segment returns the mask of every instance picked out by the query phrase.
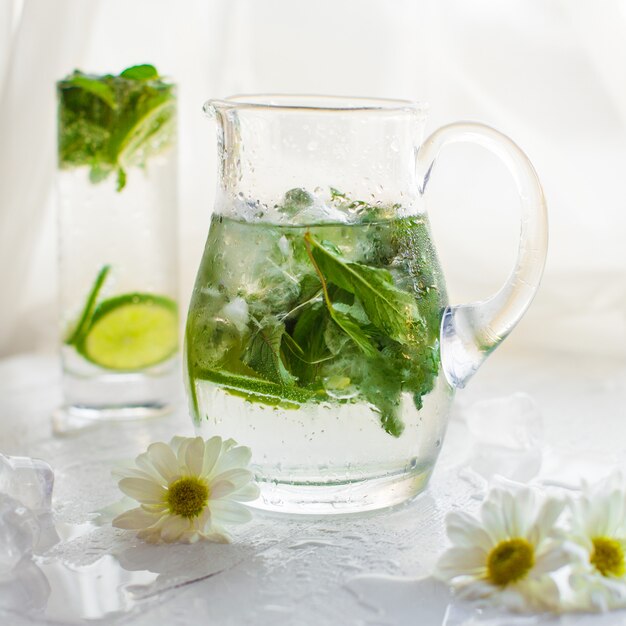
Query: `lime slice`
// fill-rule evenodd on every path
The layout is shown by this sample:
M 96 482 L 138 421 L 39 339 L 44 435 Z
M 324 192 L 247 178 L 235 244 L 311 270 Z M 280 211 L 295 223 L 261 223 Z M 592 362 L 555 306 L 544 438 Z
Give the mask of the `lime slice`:
M 122 140 L 118 148 L 118 162 L 124 167 L 134 164 L 139 159 L 145 157 L 146 151 L 156 151 L 169 141 L 174 126 L 175 112 L 175 102 L 169 93 L 163 93 L 159 103 L 140 117 Z
M 117 176 L 117 191 L 121 191 L 126 186 L 126 170 L 133 165 L 145 165 L 146 157 L 157 153 L 170 144 L 175 125 L 175 102 L 171 93 L 164 91 L 158 98 L 156 97 L 148 103 L 152 108 L 147 111 L 142 111 L 139 107 L 135 112 L 137 118 L 135 122 L 121 139 L 117 147 Z
M 151 294 L 131 293 L 105 300 L 99 304 L 93 315 L 90 326 L 77 346 L 78 352 L 95 364 L 107 369 L 119 371 L 133 371 L 143 369 L 165 361 L 176 352 L 178 345 L 178 319 L 176 303 L 168 298 Z

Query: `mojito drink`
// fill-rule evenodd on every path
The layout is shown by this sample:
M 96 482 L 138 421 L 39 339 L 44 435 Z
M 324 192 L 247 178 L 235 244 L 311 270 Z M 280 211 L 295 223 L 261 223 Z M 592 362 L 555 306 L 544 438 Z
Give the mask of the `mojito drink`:
M 65 409 L 74 414 L 89 417 L 123 418 L 151 415 L 165 411 L 176 394 L 176 358 L 178 343 L 176 173 L 175 134 L 175 93 L 172 85 L 163 81 L 152 66 L 135 66 L 118 75 L 94 76 L 76 72 L 58 83 L 59 105 L 59 237 L 62 355 L 64 374 Z

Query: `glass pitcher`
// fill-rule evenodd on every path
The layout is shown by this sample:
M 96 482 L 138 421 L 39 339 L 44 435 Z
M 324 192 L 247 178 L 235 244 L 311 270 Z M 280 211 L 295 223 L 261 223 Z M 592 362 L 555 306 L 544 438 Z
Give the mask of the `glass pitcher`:
M 252 449 L 252 465 L 262 494 L 253 506 L 274 511 L 311 514 L 348 513 L 384 508 L 404 502 L 425 488 L 441 448 L 454 390 L 463 387 L 485 358 L 510 332 L 533 299 L 543 270 L 547 243 L 546 209 L 541 187 L 530 161 L 510 139 L 490 128 L 476 123 L 458 123 L 440 128 L 422 143 L 427 106 L 409 101 L 305 96 L 259 95 L 208 101 L 204 111 L 216 118 L 218 129 L 219 177 L 214 213 L 190 305 L 186 329 L 186 378 L 191 409 L 199 435 L 232 438 Z M 503 289 L 485 302 L 450 307 L 425 208 L 424 197 L 437 153 L 444 145 L 461 141 L 478 143 L 500 156 L 514 177 L 522 208 L 521 237 L 517 264 Z

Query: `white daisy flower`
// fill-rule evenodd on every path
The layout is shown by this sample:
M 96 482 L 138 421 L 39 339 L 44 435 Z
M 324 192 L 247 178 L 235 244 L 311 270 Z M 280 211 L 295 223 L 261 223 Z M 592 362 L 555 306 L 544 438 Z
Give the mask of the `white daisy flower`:
M 221 542 L 228 542 L 230 538 L 222 526 L 229 523 L 245 523 L 251 519 L 250 510 L 240 502 L 255 500 L 259 493 L 258 487 L 252 482 L 253 474 L 246 469 L 251 457 L 250 449 L 236 444 L 232 439 L 224 441 L 217 436 L 205 441 L 200 437 L 192 438 L 173 437 L 169 445 L 161 442 L 151 444 L 146 451 L 136 458 L 136 467 L 115 472 L 121 477 L 118 488 L 141 505 L 119 515 L 111 522 L 115 527 L 138 531 L 138 536 L 151 543 L 178 542 L 192 543 L 201 538 Z
M 576 595 L 575 608 L 582 610 L 605 610 L 626 607 L 626 491 L 623 475 L 614 473 L 610 478 L 594 485 L 584 484 L 581 496 L 571 501 L 568 540 L 580 556 L 579 564 L 574 567 L 570 579 L 570 584 Z
M 453 545 L 438 561 L 436 575 L 450 584 L 457 594 L 464 599 L 481 600 L 518 612 L 559 610 L 559 589 L 550 574 L 569 562 L 569 556 L 556 538 L 553 528 L 564 507 L 563 501 L 545 497 L 528 487 L 507 482 L 507 489 L 495 488 L 491 490 L 482 506 L 479 519 L 464 513 L 450 513 L 447 518 L 447 534 Z

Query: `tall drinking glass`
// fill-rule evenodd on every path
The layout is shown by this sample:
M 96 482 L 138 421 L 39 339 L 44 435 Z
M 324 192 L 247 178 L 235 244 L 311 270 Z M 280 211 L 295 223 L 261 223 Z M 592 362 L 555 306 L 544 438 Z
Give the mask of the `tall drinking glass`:
M 76 71 L 58 83 L 58 170 L 60 291 L 64 413 L 80 417 L 109 419 L 151 416 L 167 411 L 177 391 L 178 314 L 177 299 L 176 98 L 174 85 L 161 79 L 152 65 L 130 67 L 118 76 L 95 76 Z

